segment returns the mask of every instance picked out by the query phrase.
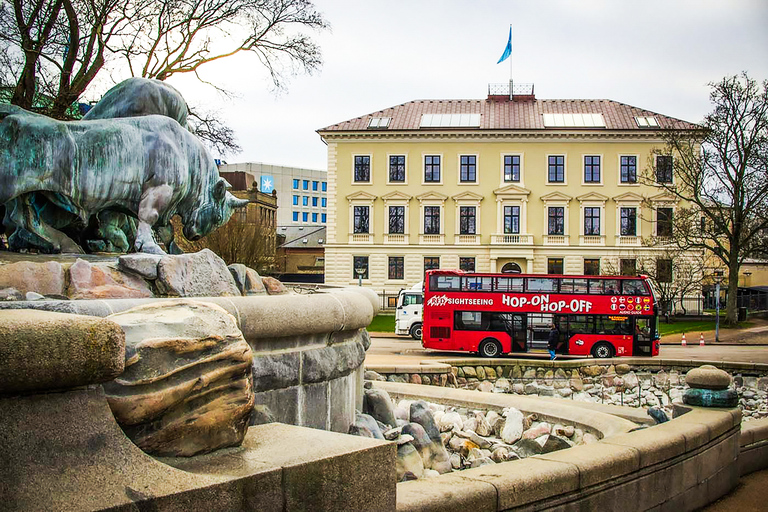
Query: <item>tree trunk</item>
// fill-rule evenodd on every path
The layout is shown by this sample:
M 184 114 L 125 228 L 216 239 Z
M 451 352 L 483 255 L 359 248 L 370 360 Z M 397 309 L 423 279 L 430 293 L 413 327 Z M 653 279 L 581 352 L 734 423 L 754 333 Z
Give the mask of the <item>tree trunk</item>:
M 13 93 L 11 103 L 27 110 L 31 110 L 33 105 L 35 92 L 36 80 L 36 71 L 37 53 L 28 50 L 25 54 L 25 64 Z
M 738 260 L 734 258 L 731 262 L 728 269 L 728 294 L 726 304 L 726 318 L 725 323 L 732 326 L 737 324 L 738 316 L 737 305 L 738 283 L 738 277 L 739 267 Z

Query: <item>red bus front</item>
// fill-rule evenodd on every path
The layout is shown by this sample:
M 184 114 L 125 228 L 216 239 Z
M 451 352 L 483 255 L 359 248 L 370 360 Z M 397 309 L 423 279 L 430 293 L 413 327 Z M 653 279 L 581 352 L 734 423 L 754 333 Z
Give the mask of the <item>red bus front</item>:
M 546 341 L 554 324 L 558 342 L 557 353 L 599 357 L 628 356 L 658 356 L 656 307 L 652 288 L 646 277 L 610 276 L 563 276 L 508 274 L 472 274 L 459 271 L 432 270 L 428 272 L 425 282 L 422 343 L 425 348 L 453 351 L 476 352 L 488 357 L 546 347 Z

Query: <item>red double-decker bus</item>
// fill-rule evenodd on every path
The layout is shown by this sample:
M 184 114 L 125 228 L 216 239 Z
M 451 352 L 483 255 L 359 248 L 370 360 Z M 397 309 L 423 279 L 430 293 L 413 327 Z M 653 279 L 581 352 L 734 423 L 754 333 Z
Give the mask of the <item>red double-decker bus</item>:
M 551 325 L 557 326 L 558 336 L 556 353 L 604 358 L 619 356 L 657 356 L 659 349 L 657 305 L 652 285 L 646 276 L 582 276 L 467 273 L 453 270 L 430 270 L 425 277 L 422 346 L 430 349 L 477 352 L 484 357 L 493 357 L 508 353 L 527 352 L 533 348 L 546 348 Z

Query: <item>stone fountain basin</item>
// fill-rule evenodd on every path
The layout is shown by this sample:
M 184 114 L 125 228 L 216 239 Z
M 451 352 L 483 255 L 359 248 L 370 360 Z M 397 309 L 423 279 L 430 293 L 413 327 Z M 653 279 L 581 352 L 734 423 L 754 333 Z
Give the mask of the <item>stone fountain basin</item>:
M 395 399 L 422 399 L 440 404 L 500 411 L 506 407 L 514 407 L 526 413 L 536 413 L 540 419 L 574 425 L 598 436 L 600 442 L 504 463 L 461 471 L 426 479 L 399 483 L 397 487 L 397 511 L 465 510 L 480 511 L 564 509 L 599 509 L 646 510 L 661 506 L 663 510 L 693 510 L 713 501 L 731 490 L 739 482 L 740 410 L 708 409 L 689 407 L 679 408 L 677 417 L 666 423 L 631 432 L 639 424 L 654 424 L 644 411 L 620 407 L 533 398 L 522 396 L 388 382 L 376 382 L 377 387 L 384 389 Z

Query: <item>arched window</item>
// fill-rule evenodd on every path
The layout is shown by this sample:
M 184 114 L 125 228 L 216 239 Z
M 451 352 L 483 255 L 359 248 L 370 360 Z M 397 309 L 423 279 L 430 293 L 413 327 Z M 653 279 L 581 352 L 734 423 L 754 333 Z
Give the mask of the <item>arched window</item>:
M 520 273 L 522 272 L 521 268 L 517 263 L 511 262 L 506 264 L 502 267 L 501 273 Z

